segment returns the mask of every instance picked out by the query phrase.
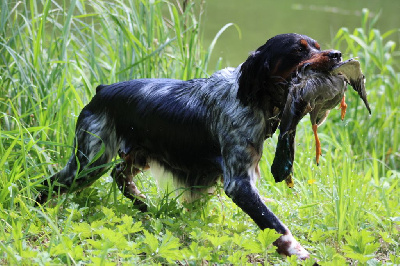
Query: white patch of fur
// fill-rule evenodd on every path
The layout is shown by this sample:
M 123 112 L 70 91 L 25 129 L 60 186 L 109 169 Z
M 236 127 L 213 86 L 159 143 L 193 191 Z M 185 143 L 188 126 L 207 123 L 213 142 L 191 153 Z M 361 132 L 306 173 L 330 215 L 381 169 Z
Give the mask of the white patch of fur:
M 155 178 L 156 182 L 158 188 L 168 191 L 172 191 L 174 188 L 174 179 L 173 174 L 169 171 L 166 170 L 159 162 L 152 160 L 148 161 L 148 165 L 149 163 L 151 175 Z
M 217 73 L 221 75 L 223 78 L 228 79 L 233 78 L 231 77 L 235 77 L 238 75 L 232 75 L 232 74 L 236 69 L 232 67 L 228 67 L 223 69 L 218 72 Z M 236 82 L 236 80 L 232 80 L 232 82 Z
M 256 164 L 251 166 L 247 171 L 251 181 L 251 183 L 254 187 L 255 185 L 257 180 L 260 179 L 260 172 L 259 167 L 257 162 Z
M 183 201 L 190 202 L 193 200 L 191 196 L 190 190 L 188 188 L 183 194 L 182 188 L 184 189 L 184 185 L 180 183 L 178 178 L 173 176 L 175 175 L 166 169 L 157 161 L 153 160 L 149 160 L 148 163 L 150 167 L 150 171 L 151 175 L 155 178 L 156 182 L 158 188 L 164 195 L 174 191 L 176 192 L 172 195 L 176 197 L 180 195 L 182 196 L 178 198 Z

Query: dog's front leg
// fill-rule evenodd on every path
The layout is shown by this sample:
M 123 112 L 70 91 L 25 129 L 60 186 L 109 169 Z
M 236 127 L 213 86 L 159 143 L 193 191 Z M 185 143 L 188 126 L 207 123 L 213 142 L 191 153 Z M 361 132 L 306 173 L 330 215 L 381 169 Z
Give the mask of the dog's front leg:
M 234 168 L 225 169 L 224 182 L 224 188 L 226 193 L 233 201 L 239 207 L 250 216 L 261 229 L 269 228 L 275 230 L 282 235 L 279 239 L 274 242 L 274 244 L 277 248 L 278 253 L 288 256 L 295 255 L 300 259 L 304 259 L 309 258 L 309 254 L 294 238 L 289 230 L 268 208 L 261 199 L 257 190 L 254 186 L 252 176 L 250 176 L 253 171 L 242 171 L 238 172 L 233 169 L 238 167 L 232 167 Z

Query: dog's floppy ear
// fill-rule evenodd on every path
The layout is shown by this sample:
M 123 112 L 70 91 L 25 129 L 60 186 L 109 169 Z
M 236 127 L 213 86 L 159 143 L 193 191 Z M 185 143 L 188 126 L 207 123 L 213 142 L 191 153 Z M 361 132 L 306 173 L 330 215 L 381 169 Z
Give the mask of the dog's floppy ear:
M 267 55 L 268 53 L 265 52 L 264 46 L 260 47 L 257 51 L 253 52 L 248 58 L 242 65 L 240 71 L 239 83 L 239 87 L 237 97 L 244 105 L 248 105 L 259 101 L 263 88 L 265 88 L 269 79 L 270 74 L 270 70 Z

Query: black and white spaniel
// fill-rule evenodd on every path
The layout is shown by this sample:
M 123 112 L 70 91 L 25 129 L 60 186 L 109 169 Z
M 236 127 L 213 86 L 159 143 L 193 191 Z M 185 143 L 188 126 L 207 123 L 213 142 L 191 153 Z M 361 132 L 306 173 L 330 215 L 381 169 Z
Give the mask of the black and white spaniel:
M 284 110 L 288 100 L 290 87 L 295 77 L 298 82 L 300 72 L 307 68 L 318 74 L 322 80 L 321 84 L 329 83 L 326 89 L 337 88 L 343 89 L 347 82 L 339 75 L 329 77 L 329 71 L 341 61 L 341 52 L 334 50 L 321 51 L 318 42 L 304 35 L 294 34 L 281 34 L 270 39 L 249 56 L 247 60 L 236 68 L 228 68 L 214 73 L 211 77 L 185 81 L 172 79 L 139 79 L 98 86 L 94 97 L 82 111 L 77 121 L 73 153 L 64 169 L 42 182 L 46 187 L 38 198 L 38 202 L 44 203 L 52 192 L 70 192 L 90 185 L 108 170 L 109 162 L 118 154 L 124 160 L 112 170 L 112 175 L 124 195 L 143 205 L 144 196 L 135 185 L 134 176 L 143 170 L 163 168 L 159 173 L 168 173 L 181 184 L 191 188 L 193 193 L 213 185 L 219 177 L 223 177 L 224 190 L 234 203 L 250 216 L 261 229 L 270 228 L 283 235 L 274 243 L 279 253 L 286 255 L 296 255 L 301 259 L 309 258 L 309 254 L 294 238 L 289 230 L 265 205 L 255 186 L 255 180 L 260 176 L 259 163 L 263 150 L 263 142 L 273 135 L 281 123 L 280 136 L 272 171 L 277 182 L 290 177 L 293 170 L 295 129 L 297 124 L 306 113 L 312 111 L 312 106 L 301 103 L 285 115 Z

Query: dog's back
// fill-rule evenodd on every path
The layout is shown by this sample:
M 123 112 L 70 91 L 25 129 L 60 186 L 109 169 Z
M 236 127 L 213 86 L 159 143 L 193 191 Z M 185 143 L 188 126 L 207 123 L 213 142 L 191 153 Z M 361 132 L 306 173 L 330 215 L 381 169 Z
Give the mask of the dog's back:
M 128 154 L 133 158 L 132 165 L 138 169 L 144 169 L 152 165 L 163 168 L 162 173 L 170 172 L 179 184 L 186 186 L 208 186 L 215 182 L 218 177 L 222 175 L 220 139 L 218 118 L 226 108 L 238 108 L 230 103 L 232 93 L 232 78 L 233 69 L 227 69 L 216 73 L 208 79 L 198 79 L 186 81 L 170 79 L 140 79 L 116 83 L 109 85 L 101 85 L 96 88 L 96 94 L 88 105 L 84 107 L 77 120 L 76 133 L 73 152 L 65 168 L 51 177 L 50 182 L 56 181 L 62 185 L 54 187 L 62 192 L 80 189 L 92 183 L 108 169 L 111 161 L 118 151 L 123 154 Z M 46 201 L 46 196 L 42 194 L 42 201 Z

